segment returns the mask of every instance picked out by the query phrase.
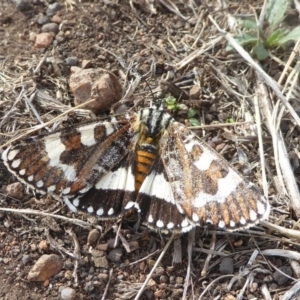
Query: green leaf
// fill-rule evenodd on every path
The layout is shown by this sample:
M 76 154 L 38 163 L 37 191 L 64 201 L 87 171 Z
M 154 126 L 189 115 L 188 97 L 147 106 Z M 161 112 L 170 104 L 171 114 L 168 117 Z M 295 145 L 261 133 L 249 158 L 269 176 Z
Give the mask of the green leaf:
M 267 48 L 272 48 L 276 47 L 280 45 L 279 41 L 284 37 L 287 35 L 287 29 L 280 28 L 271 33 L 269 37 L 267 39 L 265 44 Z M 297 39 L 299 37 L 299 33 L 298 35 Z
M 191 126 L 199 126 L 202 124 L 197 120 L 199 119 L 193 118 L 189 118 L 189 122 L 193 125 Z
M 176 104 L 177 101 L 175 97 L 168 95 L 164 98 L 164 99 L 167 105 L 172 105 Z
M 257 44 L 259 40 L 258 38 L 258 34 L 256 32 L 250 33 L 246 32 L 248 33 L 243 33 L 234 37 L 237 42 L 241 45 L 253 45 L 253 46 Z M 228 43 L 226 47 L 226 51 L 230 51 L 233 49 L 232 45 Z
M 226 118 L 226 123 L 235 123 L 235 120 L 232 118 L 228 118 L 227 120 Z
M 267 7 L 267 13 L 266 18 L 271 27 L 271 32 L 273 31 L 278 24 L 282 21 L 286 14 L 288 7 L 289 9 L 290 4 L 290 0 L 268 0 Z
M 252 29 L 257 29 L 258 27 L 256 22 L 255 19 L 245 18 L 241 18 L 237 20 L 239 25 L 243 28 L 248 30 L 250 29 L 254 30 Z
M 298 26 L 296 27 L 285 36 L 280 38 L 278 41 L 279 46 L 284 44 L 290 40 L 294 40 L 294 41 L 298 39 L 300 36 L 300 26 Z
M 253 50 L 254 53 L 259 61 L 261 61 L 265 60 L 268 56 L 268 52 L 265 48 L 263 44 L 264 43 L 258 43 L 258 44 Z
M 198 111 L 192 108 L 191 107 L 188 111 L 188 119 L 195 117 L 198 113 Z

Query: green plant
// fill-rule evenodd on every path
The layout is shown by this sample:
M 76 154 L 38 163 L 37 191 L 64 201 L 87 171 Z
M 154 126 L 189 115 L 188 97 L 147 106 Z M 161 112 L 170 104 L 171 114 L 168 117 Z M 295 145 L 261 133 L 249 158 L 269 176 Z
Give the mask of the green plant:
M 193 108 L 190 108 L 188 111 L 188 119 L 189 123 L 193 126 L 200 126 L 201 124 L 197 118 L 194 117 L 197 115 L 198 115 L 198 111 Z
M 253 54 L 257 57 L 258 60 L 265 60 L 268 56 L 268 49 L 273 49 L 277 47 L 281 47 L 284 48 L 287 42 L 291 40 L 296 41 L 300 36 L 300 25 L 291 30 L 288 28 L 282 27 L 281 23 L 286 15 L 287 11 L 290 6 L 290 1 L 284 0 L 269 0 L 267 6 L 267 11 L 265 19 L 266 23 L 264 28 L 260 28 L 254 18 L 237 19 L 243 31 L 234 37 L 240 45 L 246 46 L 250 46 Z M 226 48 L 228 52 L 234 48 L 229 43 Z
M 186 105 L 178 103 L 176 98 L 172 96 L 168 95 L 164 98 L 164 100 L 167 106 L 167 109 L 174 111 L 177 111 L 182 110 L 187 108 Z M 190 108 L 187 113 L 189 123 L 193 126 L 197 126 L 201 125 L 201 124 L 197 118 L 195 118 L 198 113 L 198 111 L 192 108 Z

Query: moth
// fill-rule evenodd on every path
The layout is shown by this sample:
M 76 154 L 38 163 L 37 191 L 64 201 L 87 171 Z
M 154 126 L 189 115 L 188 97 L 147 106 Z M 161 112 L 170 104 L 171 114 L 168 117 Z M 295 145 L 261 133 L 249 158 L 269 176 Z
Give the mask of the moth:
M 247 181 L 222 157 L 185 126 L 175 121 L 169 113 L 165 112 L 162 105 L 158 102 L 151 107 L 143 108 L 137 113 L 126 113 L 122 115 L 86 122 L 51 133 L 25 139 L 12 144 L 3 152 L 2 158 L 6 167 L 23 183 L 41 193 L 47 193 L 63 200 L 73 212 L 81 210 L 104 219 L 118 218 L 134 209 L 139 213 L 142 221 L 154 230 L 186 232 L 197 226 L 208 223 L 230 231 L 247 228 L 268 217 L 270 209 L 268 201 L 252 183 Z

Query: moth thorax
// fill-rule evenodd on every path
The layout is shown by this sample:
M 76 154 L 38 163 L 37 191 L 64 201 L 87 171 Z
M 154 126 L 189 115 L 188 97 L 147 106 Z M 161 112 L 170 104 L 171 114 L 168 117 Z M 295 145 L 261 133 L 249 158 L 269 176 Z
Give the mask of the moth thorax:
M 168 128 L 170 124 L 174 121 L 172 117 L 167 113 L 162 110 L 162 107 L 152 106 L 154 107 L 142 109 L 139 114 L 138 116 L 138 120 L 135 125 L 136 130 L 140 132 L 140 133 L 144 132 L 150 137 L 155 137 L 159 135 L 163 135 L 164 133 Z
M 136 164 L 135 168 L 136 172 L 135 179 L 135 191 L 138 192 L 147 175 L 148 175 L 153 164 L 157 156 L 157 146 L 152 142 L 154 142 L 152 138 L 147 138 L 146 141 L 139 145 L 136 151 Z

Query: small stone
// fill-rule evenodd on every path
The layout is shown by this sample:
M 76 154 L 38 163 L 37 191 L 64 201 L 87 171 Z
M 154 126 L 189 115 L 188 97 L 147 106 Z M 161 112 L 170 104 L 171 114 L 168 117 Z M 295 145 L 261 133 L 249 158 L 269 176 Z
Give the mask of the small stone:
M 107 110 L 114 104 L 120 100 L 122 96 L 122 87 L 119 82 L 116 76 L 112 73 L 102 69 L 82 69 L 78 70 L 78 68 L 74 69 L 72 66 L 71 70 L 72 74 L 70 78 L 70 88 L 74 96 L 74 101 L 76 105 L 82 104 L 90 100 L 95 100 L 83 107 L 90 110 L 96 114 L 100 113 L 102 111 Z
M 59 31 L 55 37 L 55 38 L 57 41 L 57 42 L 61 43 L 65 41 L 65 35 L 63 31 Z
M 15 0 L 12 2 L 14 2 L 16 6 L 19 11 L 25 11 L 31 9 L 32 7 L 29 1 L 30 0 Z
M 164 297 L 164 290 L 161 289 L 154 292 L 154 298 L 159 299 L 164 299 L 163 295 Z
M 166 275 L 162 275 L 162 277 L 161 275 L 159 279 L 160 283 L 167 283 L 168 281 L 168 277 Z
M 88 235 L 87 244 L 90 246 L 95 247 L 97 242 L 100 237 L 100 234 L 99 230 L 95 229 L 94 229 L 90 231 Z
M 139 267 L 140 271 L 144 272 L 146 265 L 144 261 L 142 261 L 139 265 Z
M 31 31 L 29 34 L 29 40 L 33 42 L 36 40 L 37 33 L 36 35 L 36 33 Z
M 96 268 L 102 268 L 107 269 L 109 268 L 109 264 L 107 258 L 104 256 L 102 257 L 93 258 L 94 264 Z
M 108 247 L 108 244 L 106 243 L 104 244 L 98 244 L 96 247 L 97 250 L 106 251 L 107 251 Z
M 99 273 L 101 274 L 97 274 L 99 275 L 97 276 L 100 281 L 108 282 L 107 281 L 109 277 L 108 274 L 103 273 Z
M 150 299 L 148 300 L 154 299 L 154 293 L 151 289 L 147 289 L 149 290 L 144 291 L 143 295 L 145 295 L 147 299 Z
M 84 288 L 87 293 L 89 293 L 93 292 L 94 288 L 95 288 L 92 282 L 88 282 L 86 283 Z
M 138 249 L 139 247 L 139 243 L 136 241 L 129 241 L 128 245 L 129 244 L 130 253 L 131 252 L 132 252 Z
M 163 275 L 165 272 L 164 268 L 159 266 L 159 267 L 156 268 L 155 273 L 157 275 Z
M 24 189 L 23 185 L 19 182 L 15 182 L 17 183 L 9 184 L 6 188 L 7 195 L 13 198 L 19 199 L 20 200 L 24 198 Z
M 53 33 L 45 33 L 47 32 L 43 33 L 37 34 L 35 44 L 34 46 L 37 48 L 48 48 L 51 44 L 54 38 L 54 37 Z
M 41 251 L 45 251 L 49 249 L 49 246 L 46 240 L 42 240 L 41 242 L 40 240 L 39 246 L 38 246 Z
M 68 280 L 71 280 L 72 276 L 72 271 L 71 270 L 67 270 L 64 274 L 64 278 Z
M 184 277 L 176 277 L 176 284 L 183 284 L 183 280 L 184 282 L 183 278 Z
M 49 279 L 60 272 L 62 268 L 62 262 L 59 256 L 54 254 L 50 254 L 52 255 L 44 255 L 40 257 L 32 268 L 29 272 L 27 280 L 31 281 L 45 281 Z
M 27 254 L 23 255 L 21 261 L 24 266 L 31 262 L 31 256 L 29 255 L 25 255 Z
M 48 23 L 44 25 L 43 25 L 41 30 L 43 31 L 41 32 L 50 32 L 57 33 L 59 32 L 59 28 L 57 23 Z
M 120 262 L 123 255 L 123 250 L 120 248 L 115 248 L 117 249 L 113 249 L 108 253 L 107 257 L 110 261 L 115 262 Z
M 33 243 L 34 244 L 30 244 L 30 250 L 33 252 L 37 250 L 37 245 Z
M 277 284 L 281 286 L 285 284 L 289 279 L 288 277 L 281 273 L 284 273 L 291 277 L 292 275 L 292 270 L 291 268 L 286 266 L 283 266 L 278 269 L 282 272 L 280 272 L 277 270 L 273 273 L 273 277 Z
M 83 59 L 81 65 L 82 68 L 85 69 L 90 68 L 92 63 L 90 60 Z
M 62 18 L 58 15 L 57 14 L 55 15 L 51 18 L 52 23 L 53 22 L 59 24 L 62 22 Z
M 57 12 L 63 9 L 64 7 L 63 5 L 57 2 L 54 3 L 49 5 L 46 11 L 46 15 L 50 17 L 54 16 Z
M 60 293 L 60 296 L 62 300 L 72 300 L 76 299 L 76 291 L 73 289 L 69 287 L 66 287 L 62 289 Z
M 200 87 L 198 85 L 194 85 L 190 90 L 189 94 L 190 98 L 195 99 L 199 98 L 200 94 Z
M 105 256 L 105 252 L 100 250 L 93 249 L 92 252 L 92 257 L 94 258 L 101 257 Z
M 77 66 L 78 64 L 78 58 L 76 57 L 67 57 L 65 61 L 67 65 L 72 66 Z
M 49 17 L 44 15 L 45 14 L 39 14 L 39 15 L 36 22 L 40 25 L 46 25 L 44 24 L 50 23 L 50 19 Z
M 251 285 L 250 283 L 249 290 L 251 293 L 255 293 L 257 291 L 258 287 L 258 283 L 257 282 L 253 282 Z
M 119 246 L 119 238 L 118 240 L 116 245 L 115 246 L 116 239 L 114 238 L 112 238 L 107 241 L 109 249 L 110 248 L 111 248 Z
M 223 274 L 233 274 L 234 270 L 234 265 L 233 265 L 234 263 L 232 258 L 230 257 L 224 257 L 221 261 L 219 268 L 219 272 Z
M 224 300 L 235 300 L 238 299 L 234 296 L 230 294 L 227 294 L 224 298 Z

